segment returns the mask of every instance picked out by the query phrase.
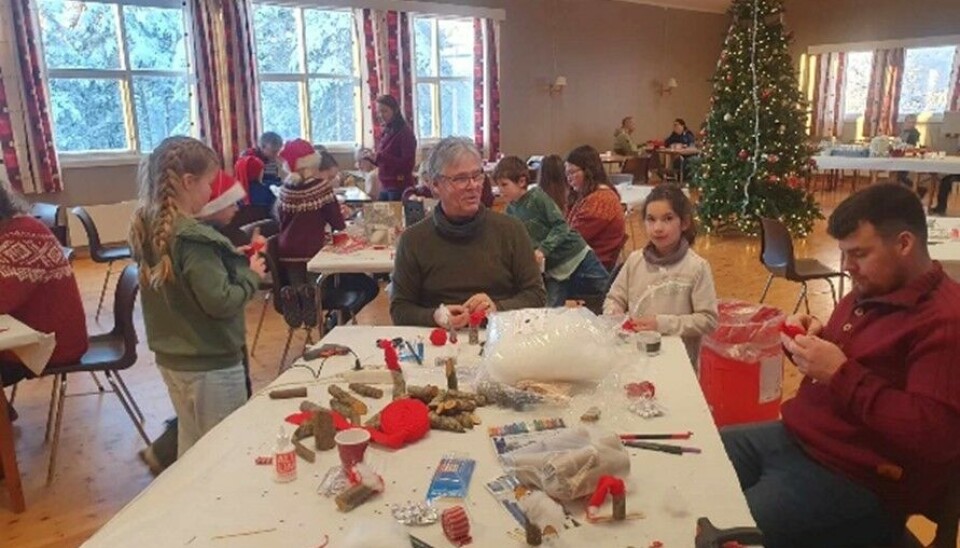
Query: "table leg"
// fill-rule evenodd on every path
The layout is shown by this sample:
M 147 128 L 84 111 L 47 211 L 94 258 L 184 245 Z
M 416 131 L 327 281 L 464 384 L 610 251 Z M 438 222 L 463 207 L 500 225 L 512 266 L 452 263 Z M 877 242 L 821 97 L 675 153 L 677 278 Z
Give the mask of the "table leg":
M 323 274 L 321 273 L 317 275 L 316 284 L 315 299 L 316 297 L 317 322 L 319 337 L 321 340 L 325 335 L 324 312 L 322 304 L 323 302 L 322 288 Z
M 16 455 L 12 425 L 8 411 L 8 404 L 5 393 L 0 386 L 0 471 L 11 499 L 12 506 L 14 513 L 21 513 L 25 511 L 25 502 Z

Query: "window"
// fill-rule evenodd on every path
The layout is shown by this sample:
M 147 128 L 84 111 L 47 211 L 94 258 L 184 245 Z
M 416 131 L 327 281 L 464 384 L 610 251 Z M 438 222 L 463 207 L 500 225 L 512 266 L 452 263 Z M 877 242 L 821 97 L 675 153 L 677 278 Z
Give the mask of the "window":
M 909 49 L 906 51 L 902 87 L 899 108 L 900 114 L 941 113 L 946 110 L 950 83 L 949 81 L 957 48 L 953 46 Z
M 416 125 L 420 138 L 424 140 L 437 139 L 451 135 L 474 136 L 474 79 L 474 29 L 472 20 L 443 19 L 417 17 L 413 20 L 414 40 L 416 111 Z
M 847 60 L 844 77 L 844 116 L 862 116 L 865 111 L 869 84 L 871 75 L 873 56 L 871 51 L 865 52 L 851 52 L 847 54 Z
M 49 81 L 50 101 L 56 148 L 61 153 L 96 151 L 127 152 L 131 151 L 150 152 L 163 139 L 171 134 L 194 134 L 192 98 L 193 80 L 189 70 L 185 15 L 180 0 L 153 0 L 148 3 L 141 0 L 38 0 L 40 29 Z
M 306 137 L 316 144 L 354 147 L 360 140 L 362 119 L 360 94 L 359 53 L 353 16 L 349 11 L 288 7 L 265 4 L 254 4 L 254 25 L 260 85 L 262 126 L 265 131 L 275 131 L 285 138 Z

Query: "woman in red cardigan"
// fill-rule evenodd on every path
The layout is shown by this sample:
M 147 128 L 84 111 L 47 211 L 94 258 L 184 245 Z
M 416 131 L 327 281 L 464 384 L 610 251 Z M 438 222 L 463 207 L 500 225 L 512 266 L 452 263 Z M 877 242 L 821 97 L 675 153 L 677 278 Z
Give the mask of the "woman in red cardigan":
M 618 192 L 608 181 L 598 151 L 591 146 L 585 145 L 576 148 L 567 155 L 565 166 L 567 180 L 574 193 L 574 200 L 567 212 L 567 223 L 580 234 L 597 255 L 601 262 L 608 271 L 612 271 L 625 240 L 625 216 Z
M 0 183 L 0 314 L 9 315 L 36 330 L 45 333 L 55 333 L 56 345 L 48 366 L 75 364 L 89 347 L 85 316 L 76 280 L 71 267 L 57 239 L 45 225 L 26 213 L 26 205 L 11 191 Z M 4 387 L 34 376 L 12 352 L 0 352 L 0 378 Z
M 397 100 L 388 94 L 376 99 L 377 116 L 385 128 L 376 145 L 376 155 L 369 159 L 377 166 L 381 189 L 378 199 L 382 201 L 400 201 L 404 190 L 414 185 L 413 173 L 417 147 L 417 141 L 413 131 L 402 115 Z

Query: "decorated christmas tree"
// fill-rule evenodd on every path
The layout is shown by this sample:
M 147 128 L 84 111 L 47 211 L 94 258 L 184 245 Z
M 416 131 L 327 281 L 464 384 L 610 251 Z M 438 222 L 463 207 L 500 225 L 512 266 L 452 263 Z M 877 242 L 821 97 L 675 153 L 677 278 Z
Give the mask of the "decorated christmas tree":
M 790 34 L 784 30 L 782 0 L 734 0 L 729 10 L 732 20 L 713 80 L 711 109 L 704 132 L 703 160 L 696 178 L 701 190 L 699 215 L 708 230 L 731 228 L 753 235 L 759 232 L 759 217 L 780 218 L 794 236 L 805 236 L 822 215 L 811 194 L 802 185 L 811 168 L 811 150 L 806 137 L 806 109 L 788 48 Z

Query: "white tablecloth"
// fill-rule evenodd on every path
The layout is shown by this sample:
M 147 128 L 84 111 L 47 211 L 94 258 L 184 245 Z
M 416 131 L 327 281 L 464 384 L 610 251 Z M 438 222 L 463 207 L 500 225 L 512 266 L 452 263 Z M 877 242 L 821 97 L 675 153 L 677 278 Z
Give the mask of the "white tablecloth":
M 35 374 L 40 375 L 46 367 L 55 348 L 55 334 L 46 334 L 37 331 L 8 315 L 0 315 L 0 351 L 8 350 L 13 352 L 21 360 L 23 364 Z
M 484 483 L 502 475 L 486 431 L 486 427 L 561 415 L 570 424 L 579 424 L 578 416 L 597 400 L 578 395 L 569 409 L 545 409 L 521 414 L 486 406 L 478 411 L 483 425 L 465 434 L 431 431 L 426 438 L 397 452 L 370 446 L 366 459 L 385 476 L 386 491 L 347 515 L 337 511 L 333 501 L 315 493 L 326 471 L 338 463 L 336 450 L 318 453 L 316 463 L 298 462 L 298 480 L 284 485 L 272 482 L 272 467 L 254 465 L 254 457 L 270 453 L 282 418 L 298 409 L 299 400 L 271 400 L 261 393 L 221 423 L 83 545 L 90 548 L 124 546 L 142 548 L 180 546 L 317 546 L 329 534 L 330 546 L 339 546 L 352 527 L 370 520 L 390 520 L 388 504 L 423 499 L 435 467 L 444 453 L 456 450 L 477 460 L 466 505 L 471 519 L 474 547 L 523 546 L 506 535 L 517 525 L 486 490 Z M 681 444 L 702 447 L 703 454 L 680 456 L 632 449 L 632 471 L 627 479 L 628 511 L 645 513 L 646 519 L 606 525 L 584 525 L 564 532 L 553 547 L 648 545 L 657 539 L 669 546 L 693 546 L 696 518 L 707 515 L 719 527 L 754 524 L 732 467 L 725 453 L 680 339 L 664 338 L 663 353 L 646 366 L 668 415 L 647 421 L 624 411 L 619 418 L 602 416 L 599 426 L 622 432 L 653 432 L 694 431 L 693 439 Z M 377 339 L 428 334 L 426 328 L 338 327 L 323 340 L 349 345 L 365 364 L 382 363 L 382 355 L 373 342 Z M 329 359 L 318 384 L 310 372 L 298 367 L 287 371 L 271 385 L 307 384 L 310 400 L 326 403 L 329 399 L 323 379 L 352 367 L 352 356 Z M 442 383 L 442 368 L 402 363 L 410 384 Z M 409 532 L 438 548 L 449 546 L 439 525 L 407 528 Z M 476 362 L 477 346 L 468 346 L 463 336 L 459 361 L 463 367 Z M 425 363 L 430 364 L 451 347 L 435 348 L 427 346 Z M 225 543 L 212 540 L 215 536 L 265 530 L 270 532 L 231 538 Z M 387 401 L 366 399 L 372 413 Z M 583 518 L 582 507 L 570 507 L 579 522 Z M 636 348 L 623 346 L 620 351 L 636 357 Z
M 956 241 L 934 244 L 928 247 L 931 258 L 941 262 L 946 274 L 956 281 L 960 282 L 960 242 Z
M 626 206 L 628 212 L 641 208 L 643 203 L 654 187 L 654 185 L 634 185 L 630 183 L 621 183 L 615 186 L 620 195 L 620 200 L 622 204 Z M 685 188 L 682 191 L 689 197 L 690 193 L 689 189 Z
M 307 263 L 307 271 L 314 273 L 321 273 L 325 275 L 352 273 L 366 273 L 371 274 L 392 273 L 394 265 L 394 250 L 391 246 L 379 249 L 367 248 L 351 253 L 341 254 L 322 250 Z
M 853 157 L 817 155 L 813 157 L 819 170 L 838 169 L 873 171 L 903 171 L 923 173 L 952 174 L 960 174 L 960 157 L 955 156 L 935 159 L 876 157 Z

